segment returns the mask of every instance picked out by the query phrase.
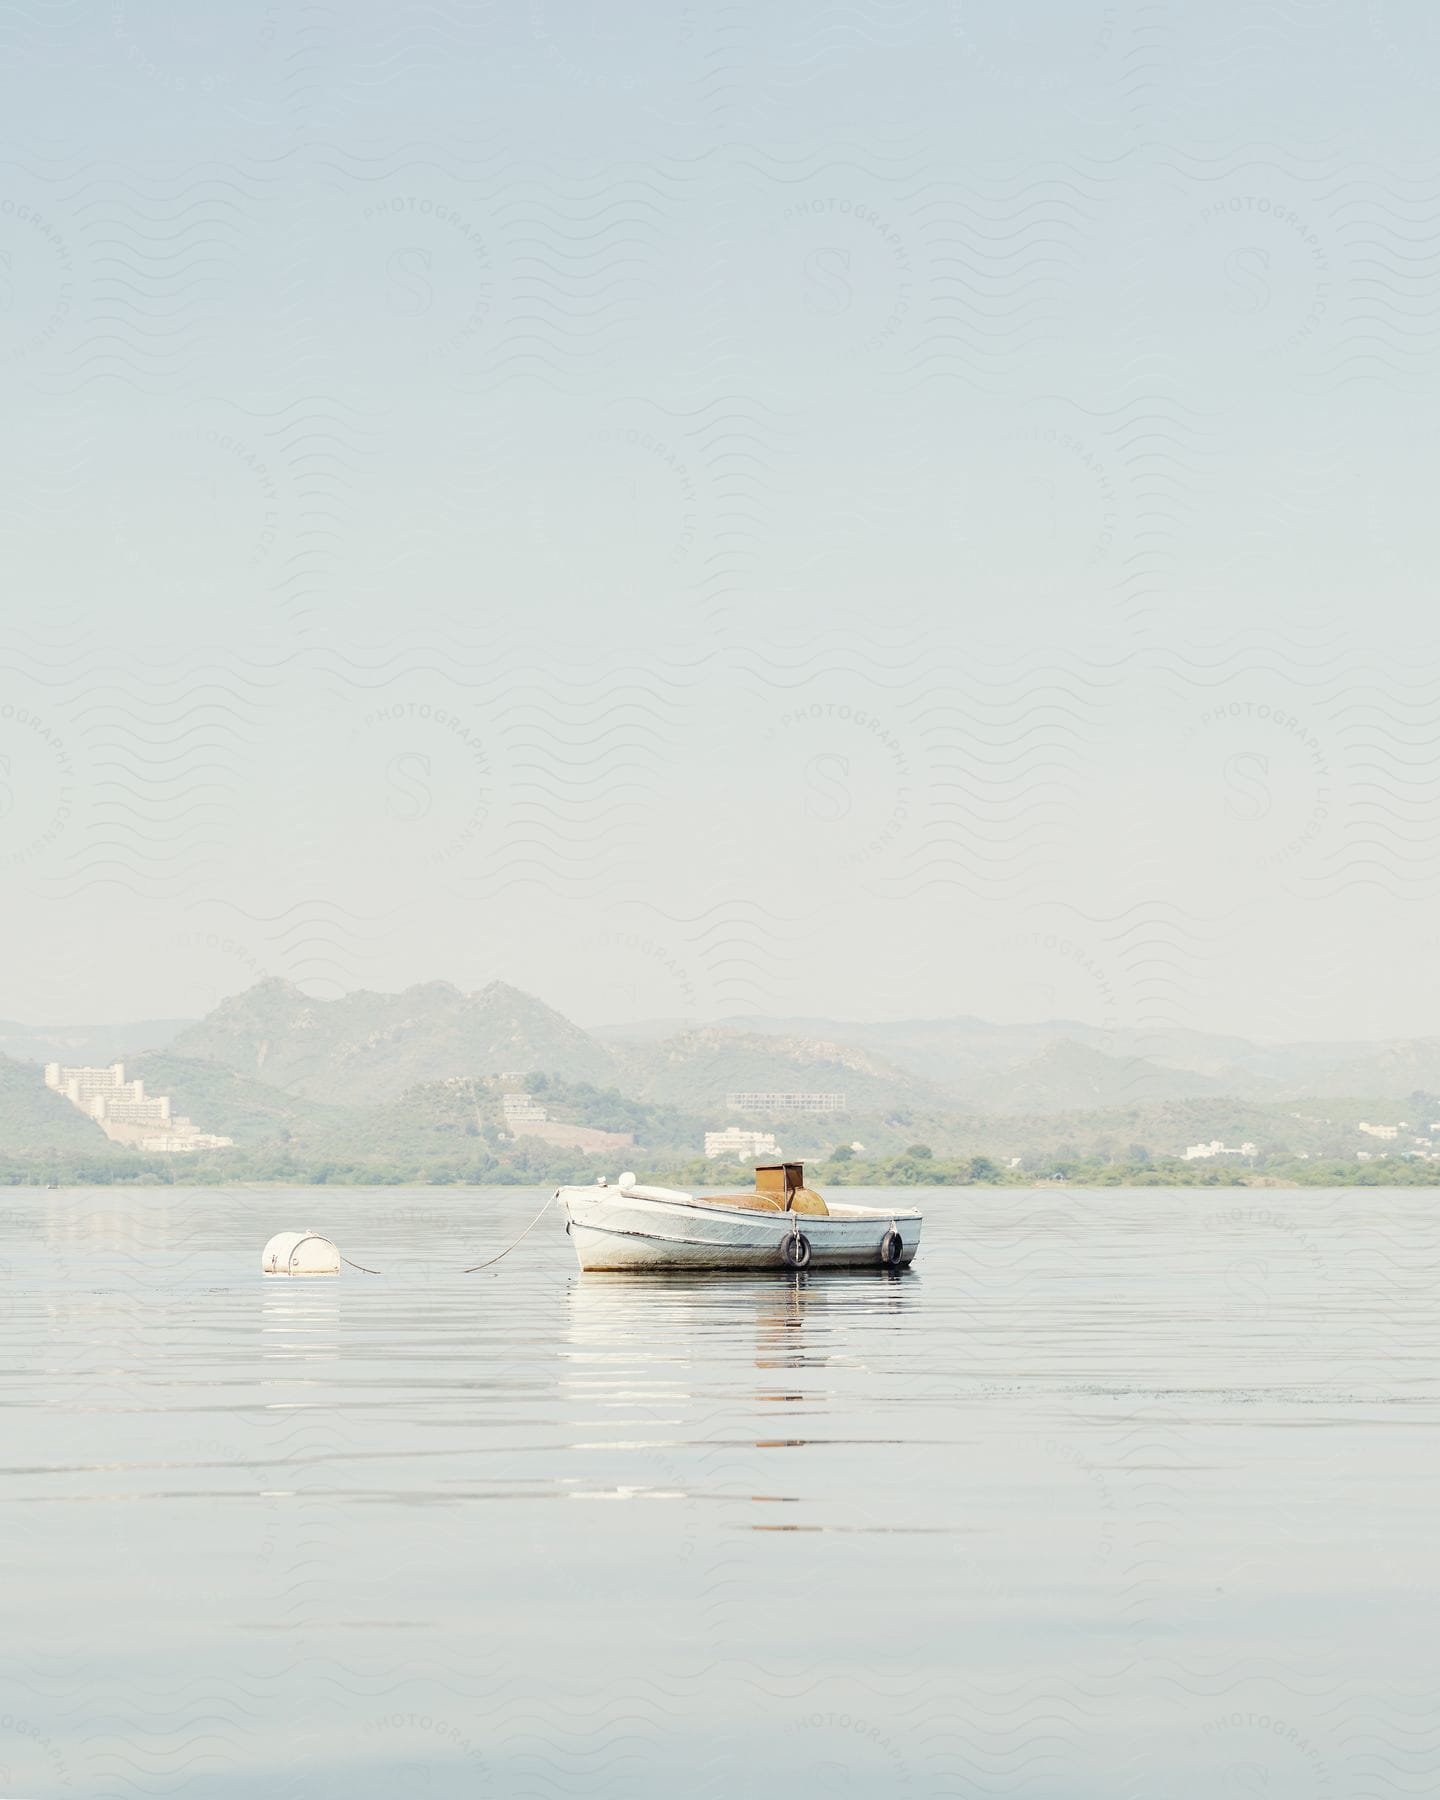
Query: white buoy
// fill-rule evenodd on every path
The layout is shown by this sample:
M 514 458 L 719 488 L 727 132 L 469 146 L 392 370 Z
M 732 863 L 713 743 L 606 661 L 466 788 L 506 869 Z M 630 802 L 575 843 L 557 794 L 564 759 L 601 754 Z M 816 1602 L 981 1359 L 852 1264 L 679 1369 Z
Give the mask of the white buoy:
M 288 1231 L 277 1234 L 268 1241 L 262 1254 L 262 1273 L 269 1275 L 337 1275 L 340 1271 L 340 1256 L 336 1245 L 328 1239 L 313 1232 Z

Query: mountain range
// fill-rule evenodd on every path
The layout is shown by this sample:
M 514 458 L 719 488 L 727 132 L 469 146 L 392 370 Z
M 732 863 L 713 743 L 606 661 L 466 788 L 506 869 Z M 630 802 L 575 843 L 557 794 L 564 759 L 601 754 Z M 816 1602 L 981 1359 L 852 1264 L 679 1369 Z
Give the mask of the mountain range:
M 1359 1095 L 1403 1097 L 1418 1089 L 1440 1092 L 1440 1038 L 1260 1044 L 1242 1037 L 1169 1027 L 1141 1029 L 1101 1028 L 1070 1019 L 1007 1025 L 963 1016 L 919 1021 L 859 1022 L 810 1017 L 728 1019 L 711 1028 L 739 1036 L 838 1042 L 875 1058 L 944 1092 L 951 1103 L 1004 1114 L 1053 1107 L 1223 1095 L 1256 1102 Z M 597 1031 L 595 1036 L 635 1050 L 671 1039 L 673 1023 L 658 1020 Z
M 390 994 L 361 990 L 330 1000 L 315 999 L 284 979 L 269 978 L 224 1001 L 200 1021 L 155 1020 L 108 1026 L 36 1027 L 0 1020 L 0 1054 L 19 1061 L 100 1062 L 157 1051 L 212 1063 L 295 1094 L 340 1104 L 396 1098 L 420 1082 L 545 1069 L 567 1080 L 617 1085 L 641 1100 L 713 1107 L 733 1088 L 843 1091 L 854 1111 L 905 1105 L 1003 1113 L 1220 1095 L 1256 1102 L 1359 1094 L 1402 1097 L 1417 1089 L 1440 1090 L 1440 1038 L 1260 1045 L 1243 1037 L 1177 1029 L 1104 1029 L 1074 1020 L 1002 1025 L 967 1016 L 915 1021 L 864 1022 L 812 1017 L 735 1017 L 707 1024 L 671 1020 L 584 1029 L 542 1001 L 498 980 L 471 994 L 438 980 Z

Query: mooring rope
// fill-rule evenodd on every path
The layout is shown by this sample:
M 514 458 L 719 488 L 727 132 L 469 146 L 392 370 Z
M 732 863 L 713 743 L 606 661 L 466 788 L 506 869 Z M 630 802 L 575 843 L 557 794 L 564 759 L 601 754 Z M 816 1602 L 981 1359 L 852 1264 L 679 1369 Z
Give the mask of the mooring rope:
M 535 1217 L 516 1240 L 515 1240 L 496 1256 L 478 1265 L 466 1269 L 461 1272 L 468 1273 L 477 1272 L 497 1262 L 510 1253 L 531 1231 L 558 1196 L 558 1189 L 545 1203 Z
M 524 1240 L 558 1197 L 558 1189 L 550 1197 L 522 1233 L 502 1251 L 490 1259 L 461 1271 L 468 1274 L 482 1270 L 501 1260 Z M 336 1254 L 340 1261 L 348 1267 L 373 1276 L 382 1276 L 384 1272 L 355 1262 L 341 1253 L 336 1246 Z

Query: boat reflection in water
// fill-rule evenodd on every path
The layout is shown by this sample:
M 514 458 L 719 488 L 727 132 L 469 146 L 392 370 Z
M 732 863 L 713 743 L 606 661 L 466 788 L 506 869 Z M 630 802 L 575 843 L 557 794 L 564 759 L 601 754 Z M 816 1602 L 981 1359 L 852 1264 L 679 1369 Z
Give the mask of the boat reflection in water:
M 563 1348 L 573 1391 L 593 1419 L 598 1405 L 611 1425 L 631 1408 L 631 1423 L 666 1423 L 683 1433 L 666 1443 L 693 1445 L 709 1433 L 719 1405 L 728 1413 L 741 1403 L 752 1424 L 746 1442 L 761 1448 L 803 1441 L 789 1436 L 754 1436 L 754 1408 L 795 1408 L 825 1414 L 871 1373 L 862 1349 L 871 1330 L 887 1364 L 895 1358 L 894 1328 L 922 1306 L 922 1287 L 896 1278 L 864 1283 L 842 1275 L 793 1274 L 787 1279 L 737 1276 L 720 1284 L 696 1272 L 590 1272 L 571 1282 L 567 1297 L 568 1342 Z M 799 1380 L 744 1380 L 745 1367 L 763 1374 L 793 1372 Z

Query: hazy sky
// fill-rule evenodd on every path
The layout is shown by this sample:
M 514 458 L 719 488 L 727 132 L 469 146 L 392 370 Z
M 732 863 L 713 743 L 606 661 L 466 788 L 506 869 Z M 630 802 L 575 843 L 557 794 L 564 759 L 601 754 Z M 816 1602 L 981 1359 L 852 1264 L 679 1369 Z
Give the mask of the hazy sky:
M 1417 0 L 1250 0 L 1202 5 L 981 3 L 583 6 L 551 0 L 330 9 L 118 0 L 99 8 L 20 6 L 1 37 L 0 355 L 4 432 L 0 856 L 9 961 L 0 1014 L 41 1022 L 196 1012 L 269 972 L 324 994 L 431 979 L 514 981 L 584 1021 L 739 1013 L 1051 1015 L 1302 1037 L 1432 1032 L 1440 1021 L 1435 445 L 1440 364 L 1440 15 Z

